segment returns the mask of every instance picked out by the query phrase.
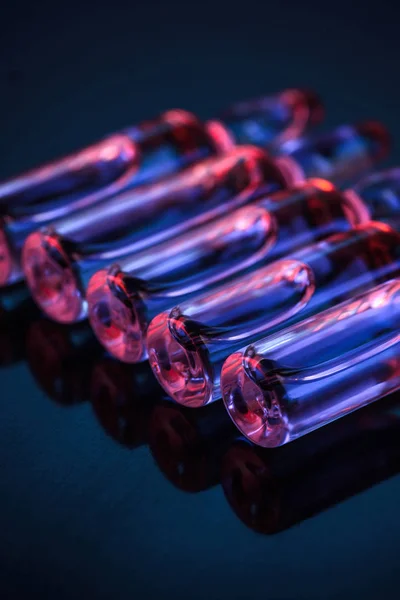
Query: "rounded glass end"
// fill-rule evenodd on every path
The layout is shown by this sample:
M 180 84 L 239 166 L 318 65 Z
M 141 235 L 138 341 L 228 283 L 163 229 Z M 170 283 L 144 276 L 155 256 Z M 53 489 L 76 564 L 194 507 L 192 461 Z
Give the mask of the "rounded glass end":
M 70 257 L 63 246 L 62 241 L 55 233 L 36 232 L 28 236 L 23 248 L 22 255 L 22 265 L 28 285 L 34 300 L 44 313 L 53 320 L 62 323 L 71 323 L 79 321 L 86 316 L 86 302 L 78 278 L 75 273 Z
M 6 236 L 3 230 L 0 228 L 0 286 L 5 286 L 9 281 L 11 275 L 13 262 L 12 260 L 12 256 Z
M 249 349 L 246 353 L 234 353 L 224 363 L 221 375 L 221 386 L 224 404 L 233 422 L 248 439 L 257 445 L 270 448 L 282 445 L 287 441 L 288 433 L 279 393 L 276 386 L 268 388 L 267 377 L 259 358 Z
M 177 403 L 194 408 L 204 406 L 212 400 L 213 384 L 213 377 L 211 364 L 206 350 L 199 335 L 194 335 L 189 330 L 187 320 L 174 309 L 171 313 L 162 313 L 153 319 L 149 326 L 147 334 L 147 346 L 150 365 L 158 381 L 163 388 Z
M 90 279 L 87 291 L 88 312 L 90 323 L 95 334 L 100 342 L 113 356 L 126 363 L 138 363 L 146 358 L 145 338 L 146 326 L 145 316 L 140 309 L 141 302 L 139 293 L 129 291 L 127 285 L 127 278 L 117 267 L 99 271 Z

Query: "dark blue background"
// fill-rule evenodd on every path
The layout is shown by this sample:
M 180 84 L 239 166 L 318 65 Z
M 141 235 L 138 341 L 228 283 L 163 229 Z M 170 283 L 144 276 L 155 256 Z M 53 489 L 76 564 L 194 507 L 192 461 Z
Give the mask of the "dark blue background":
M 65 409 L 52 403 L 35 384 L 25 362 L 0 371 L 0 592 L 4 589 L 4 598 L 123 598 L 127 597 L 224 598 L 356 598 L 387 597 L 396 580 L 398 563 L 400 477 L 393 478 L 275 537 L 259 535 L 246 528 L 229 508 L 219 485 L 199 494 L 186 494 L 173 487 L 159 472 L 146 446 L 130 451 L 112 442 L 98 425 L 89 403 Z M 2 178 L 85 144 L 108 132 L 155 114 L 168 107 L 185 107 L 205 117 L 232 101 L 296 85 L 315 87 L 326 100 L 328 124 L 371 117 L 382 119 L 391 129 L 396 144 L 400 138 L 399 36 L 397 15 L 386 0 L 374 4 L 342 2 L 321 3 L 254 1 L 223 3 L 208 0 L 194 3 L 147 1 L 140 3 L 86 3 L 14 2 L 3 10 L 0 26 L 0 174 Z M 392 163 L 400 160 L 399 144 L 395 145 Z

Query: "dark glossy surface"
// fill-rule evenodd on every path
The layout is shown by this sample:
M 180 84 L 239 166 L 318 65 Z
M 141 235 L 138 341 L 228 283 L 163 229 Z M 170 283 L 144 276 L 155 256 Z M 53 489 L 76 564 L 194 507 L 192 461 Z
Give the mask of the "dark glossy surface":
M 237 437 L 220 402 L 197 411 L 180 407 L 165 401 L 144 365 L 124 365 L 105 359 L 83 327 L 70 329 L 35 318 L 28 329 L 28 362 L 19 362 L 0 373 L 8 391 L 2 397 L 0 427 L 2 510 L 0 520 L 2 534 L 1 549 L 3 581 L 9 589 L 27 593 L 28 582 L 38 590 L 48 586 L 61 598 L 84 597 L 84 589 L 95 591 L 95 597 L 108 598 L 118 586 L 139 592 L 150 585 L 153 594 L 166 588 L 198 599 L 209 587 L 209 580 L 204 581 L 204 569 L 215 582 L 216 597 L 245 597 L 248 564 L 260 565 L 252 580 L 256 589 L 264 589 L 264 573 L 291 571 L 291 579 L 284 582 L 285 595 L 275 597 L 296 597 L 297 579 L 308 575 L 311 579 L 301 585 L 315 599 L 325 579 L 336 589 L 328 567 L 335 551 L 335 565 L 342 577 L 358 586 L 364 581 L 364 564 L 372 555 L 381 572 L 391 576 L 389 555 L 397 546 L 398 524 L 386 511 L 394 509 L 400 492 L 397 460 L 400 448 L 396 441 L 399 425 L 398 400 L 390 403 L 390 410 L 375 410 L 345 419 L 317 435 L 290 444 L 283 454 L 256 454 L 244 462 L 225 463 L 221 488 L 221 463 Z M 227 582 L 233 593 L 226 594 L 226 580 L 234 564 L 238 580 Z M 37 371 L 38 358 L 47 368 L 47 382 Z M 152 569 L 157 568 L 160 581 L 151 580 Z M 24 573 L 25 581 L 15 582 L 15 574 Z M 198 583 L 194 595 L 190 591 L 193 579 Z M 299 549 L 308 554 L 299 563 Z M 179 562 L 178 572 L 172 565 Z
M 68 408 L 54 403 L 37 386 L 24 360 L 0 371 L 0 589 L 5 598 L 107 599 L 112 598 L 231 599 L 306 600 L 397 597 L 400 479 L 398 475 L 364 491 L 276 535 L 257 534 L 240 521 L 229 506 L 220 484 L 198 493 L 184 493 L 161 474 L 146 444 L 131 450 L 114 441 L 101 427 L 89 401 Z M 172 0 L 166 4 L 147 2 L 124 9 L 122 3 L 92 6 L 43 2 L 12 5 L 2 23 L 0 63 L 1 97 L 0 169 L 2 178 L 73 149 L 101 135 L 170 106 L 183 106 L 203 116 L 214 114 L 233 99 L 276 90 L 298 83 L 318 88 L 327 100 L 329 125 L 369 117 L 385 119 L 398 140 L 400 92 L 396 77 L 399 51 L 398 20 L 385 0 L 369 9 L 338 0 L 332 4 L 308 6 L 301 1 L 281 5 L 251 1 L 238 8 L 205 2 L 192 8 Z M 324 484 L 323 460 L 317 485 Z M 390 164 L 400 163 L 399 149 Z M 294 452 L 295 443 L 284 448 Z

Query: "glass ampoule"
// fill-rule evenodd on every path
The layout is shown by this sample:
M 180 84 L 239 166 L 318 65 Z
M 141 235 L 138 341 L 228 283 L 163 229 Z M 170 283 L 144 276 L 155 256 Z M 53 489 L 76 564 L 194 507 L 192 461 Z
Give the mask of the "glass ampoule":
M 370 213 L 362 199 L 362 195 L 351 190 L 340 192 L 326 180 L 312 179 L 294 188 L 255 200 L 228 215 L 141 253 L 134 254 L 105 269 L 98 271 L 90 280 L 87 291 L 90 321 L 98 338 L 110 353 L 126 362 L 137 362 L 147 357 L 145 342 L 148 323 L 159 312 L 247 271 L 263 266 L 310 243 L 324 238 L 336 232 L 347 230 L 370 219 Z M 399 170 L 381 173 L 381 188 L 399 184 Z
M 50 212 L 56 217 L 77 209 L 86 207 L 129 188 L 158 179 L 183 168 L 188 165 L 225 149 L 219 147 L 217 141 L 210 136 L 205 127 L 194 115 L 182 110 L 172 110 L 164 113 L 155 119 L 110 136 L 88 147 L 10 179 L 0 184 L 0 204 L 5 212 L 15 217 L 28 217 L 33 214 L 41 212 Z
M 129 192 L 130 200 L 121 204 L 118 196 L 98 206 L 52 222 L 51 226 L 32 233 L 23 241 L 21 261 L 28 285 L 36 302 L 49 317 L 60 322 L 73 322 L 86 317 L 86 306 L 85 291 L 90 276 L 102 266 L 111 264 L 125 255 L 135 254 L 164 241 L 176 237 L 185 230 L 202 224 L 250 201 L 255 195 L 267 190 L 271 192 L 291 186 L 292 181 L 272 159 L 255 146 L 239 146 L 223 156 L 208 159 L 167 180 Z M 13 271 L 7 268 L 7 259 L 0 263 L 4 276 Z
M 161 384 L 176 401 L 194 407 L 206 404 L 221 397 L 220 372 L 223 361 L 232 353 L 245 344 L 261 338 L 344 300 L 365 289 L 395 276 L 400 267 L 400 234 L 386 223 L 370 222 L 328 238 L 274 262 L 268 266 L 257 269 L 211 291 L 178 304 L 170 310 L 162 313 L 153 320 L 147 332 L 147 342 L 150 362 Z
M 146 219 L 151 223 L 151 217 L 162 209 L 169 208 L 170 221 L 176 222 L 184 218 L 184 206 L 179 207 L 178 200 L 173 204 L 171 184 L 166 182 L 164 187 L 162 181 L 155 181 L 137 186 L 132 189 L 122 191 L 114 190 L 109 195 L 87 195 L 68 205 L 53 200 L 39 205 L 33 204 L 14 207 L 0 218 L 0 285 L 7 285 L 22 278 L 20 262 L 22 245 L 31 233 L 52 225 L 61 229 L 64 225 L 65 233 L 78 241 L 97 244 L 108 238 L 109 240 L 127 233 L 126 229 L 132 214 L 137 215 L 138 225 Z M 211 176 L 213 169 L 213 159 L 205 163 L 210 166 Z M 186 174 L 183 170 L 180 186 L 182 187 Z M 167 226 L 171 224 L 164 218 L 163 225 Z M 125 230 L 121 227 L 122 222 L 125 226 Z M 217 163 L 219 158 L 214 158 Z
M 287 147 L 287 154 L 276 158 L 275 162 L 256 146 L 235 147 L 223 157 L 206 160 L 180 175 L 118 195 L 88 208 L 54 220 L 54 215 L 47 212 L 35 215 L 27 219 L 7 219 L 0 231 L 0 284 L 4 285 L 22 276 L 20 266 L 21 248 L 31 232 L 36 231 L 38 236 L 31 236 L 29 243 L 32 248 L 50 245 L 54 255 L 58 251 L 70 265 L 81 260 L 81 271 L 94 271 L 101 266 L 172 237 L 243 204 L 251 198 L 248 194 L 225 206 L 228 201 L 249 185 L 248 177 L 259 193 L 271 192 L 319 174 L 316 166 L 309 156 L 324 153 L 323 172 L 328 170 L 333 180 L 342 183 L 342 155 L 346 154 L 348 165 L 347 176 L 352 172 L 353 179 L 380 159 L 388 149 L 388 136 L 384 126 L 370 122 L 352 126 L 342 126 L 332 132 L 304 140 L 295 148 Z M 85 281 L 81 281 L 81 287 L 85 288 Z M 53 319 L 54 314 L 46 313 Z M 34 254 L 41 254 L 39 249 Z
M 221 387 L 225 405 L 231 418 L 244 435 L 256 444 L 267 447 L 283 445 L 379 399 L 400 387 L 400 279 L 392 279 L 382 284 L 282 331 L 277 334 L 255 342 L 246 348 L 229 356 L 222 368 Z
M 296 136 L 300 136 L 311 126 L 320 122 L 324 113 L 321 101 L 312 90 L 290 89 L 282 92 L 248 101 L 236 103 L 221 114 L 221 118 L 202 124 L 195 115 L 183 110 L 169 110 L 155 118 L 127 128 L 76 152 L 0 183 L 0 207 L 11 207 L 29 203 L 38 211 L 40 207 L 56 211 L 62 214 L 72 208 L 76 202 L 86 197 L 92 198 L 83 201 L 82 206 L 87 206 L 98 197 L 108 197 L 127 187 L 151 181 L 175 172 L 208 156 L 225 151 L 235 144 L 249 143 L 258 145 L 276 147 Z
M 262 448 L 250 443 L 245 437 L 238 438 L 231 446 L 221 461 L 221 483 L 226 499 L 236 515 L 243 523 L 256 532 L 268 535 L 279 533 L 399 473 L 400 466 L 400 446 L 398 442 L 400 431 L 399 395 L 398 391 L 381 402 L 370 405 L 300 439 L 292 444 L 277 448 Z
M 225 119 L 202 124 L 192 115 L 184 111 L 168 111 L 155 120 L 131 128 L 77 154 L 5 183 L 3 187 L 3 196 L 12 195 L 5 215 L 0 222 L 0 285 L 8 284 L 21 278 L 20 255 L 22 244 L 29 234 L 64 217 L 69 218 L 69 234 L 74 229 L 75 215 L 82 211 L 75 225 L 79 229 L 83 221 L 97 223 L 97 242 L 114 239 L 122 234 L 118 220 L 131 219 L 133 210 L 139 213 L 139 223 L 146 212 L 153 210 L 153 216 L 160 207 L 160 187 L 152 193 L 143 189 L 143 197 L 136 188 L 158 181 L 211 156 L 225 154 L 235 147 L 234 133 L 229 133 L 230 124 L 240 135 L 240 141 L 245 143 L 247 130 L 249 144 L 254 140 L 254 129 L 265 129 L 265 148 L 275 149 L 291 135 L 299 135 L 322 118 L 322 107 L 314 93 L 300 90 L 287 90 L 279 94 L 246 103 L 247 111 L 240 105 L 232 107 Z M 186 217 L 169 198 L 168 218 L 163 221 L 165 227 Z M 93 237 L 94 227 L 89 232 L 88 242 Z M 110 199 L 114 197 L 112 207 L 106 208 Z M 103 218 L 99 215 L 97 207 L 103 209 Z M 241 118 L 245 129 L 240 129 Z M 290 165 L 286 165 L 286 171 L 290 172 Z M 2 193 L 0 184 L 0 209 Z
M 323 149 L 324 155 L 329 154 L 332 163 L 329 172 L 335 180 L 335 165 L 338 164 L 338 180 L 342 177 L 341 156 L 345 152 L 349 164 L 347 175 L 354 164 L 353 176 L 380 159 L 387 149 L 387 134 L 384 128 L 375 123 L 363 123 L 355 126 L 338 127 L 334 132 L 315 137 L 313 144 L 308 140 L 303 141 L 308 151 L 303 151 L 296 161 L 293 156 L 282 156 L 273 161 L 260 149 L 254 146 L 238 146 L 223 157 L 210 159 L 169 180 L 136 190 L 136 201 L 129 191 L 130 200 L 123 203 L 119 197 L 51 223 L 51 227 L 28 236 L 24 246 L 23 268 L 34 298 L 48 316 L 62 322 L 72 322 L 86 317 L 85 289 L 90 276 L 102 266 L 109 266 L 123 258 L 178 235 L 250 201 L 252 197 L 292 186 L 310 174 L 315 174 L 315 167 L 308 158 Z M 11 259 L 19 253 L 8 250 L 9 260 L 2 260 L 3 279 L 12 277 Z M 26 230 L 19 239 L 19 226 L 14 222 L 17 248 L 26 235 Z M 11 224 L 7 229 L 8 242 L 11 237 Z M 18 269 L 18 258 L 14 263 Z

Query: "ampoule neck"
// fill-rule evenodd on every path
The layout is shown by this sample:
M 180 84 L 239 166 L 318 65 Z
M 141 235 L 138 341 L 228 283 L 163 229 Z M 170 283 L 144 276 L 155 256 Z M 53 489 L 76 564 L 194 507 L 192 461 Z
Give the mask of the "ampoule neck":
M 384 222 L 385 221 L 370 220 L 367 226 L 371 227 L 378 232 L 382 233 L 389 236 L 397 238 L 400 244 L 400 223 L 398 227 L 394 226 L 390 223 Z
M 278 152 L 281 145 L 291 139 L 298 138 L 309 128 L 318 124 L 323 120 L 325 111 L 320 97 L 312 90 L 295 88 L 285 90 L 271 95 L 259 97 L 235 103 L 223 111 L 218 117 L 219 121 L 212 121 L 208 123 L 223 125 L 224 131 L 216 128 L 212 133 L 216 134 L 216 139 L 220 141 L 225 137 L 227 131 L 231 140 L 238 144 L 253 144 L 270 149 L 274 152 Z

